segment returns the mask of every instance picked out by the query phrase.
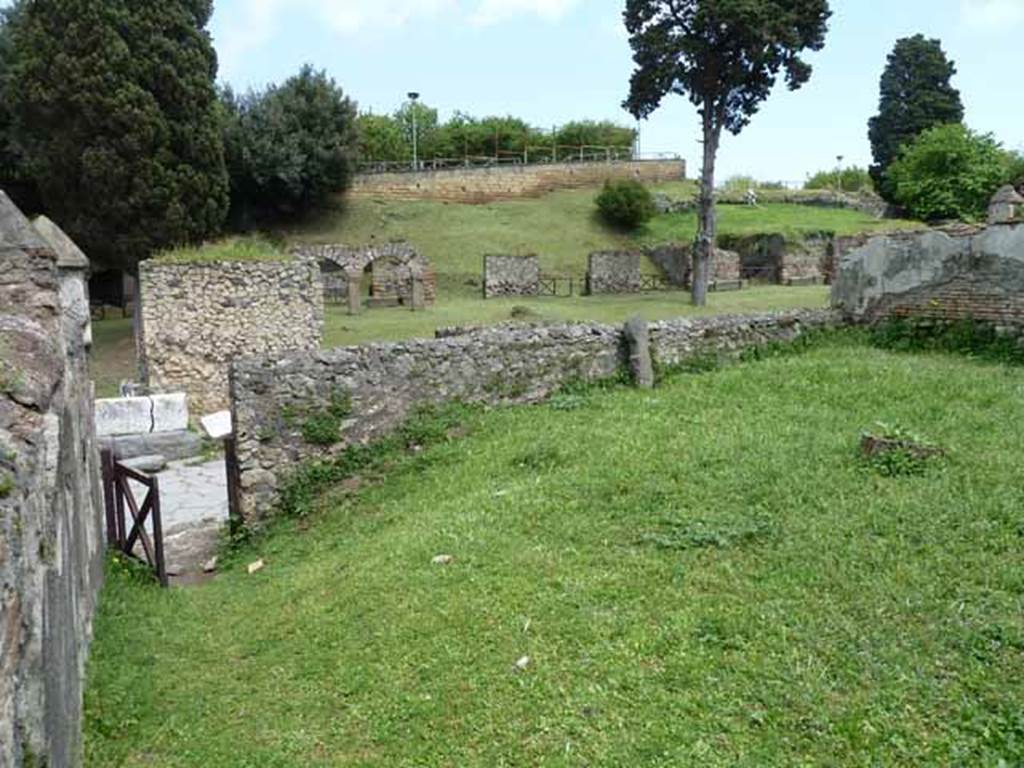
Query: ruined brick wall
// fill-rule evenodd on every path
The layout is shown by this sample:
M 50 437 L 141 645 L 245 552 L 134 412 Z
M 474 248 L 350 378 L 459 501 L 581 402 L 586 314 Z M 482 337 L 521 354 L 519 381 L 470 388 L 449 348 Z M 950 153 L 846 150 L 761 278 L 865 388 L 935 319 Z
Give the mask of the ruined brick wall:
M 600 251 L 589 254 L 586 281 L 586 291 L 589 295 L 627 293 L 639 293 L 642 289 L 641 254 L 637 252 L 619 251 Z
M 273 511 L 279 487 L 302 462 L 330 457 L 351 444 L 381 437 L 396 427 L 419 404 L 448 402 L 525 403 L 543 400 L 569 381 L 593 381 L 615 376 L 627 364 L 628 348 L 622 328 L 592 323 L 553 326 L 509 325 L 472 331 L 444 338 L 343 348 L 279 359 L 238 361 L 232 368 L 232 406 L 241 476 L 239 495 L 243 516 L 249 525 L 257 525 Z M 793 340 L 806 330 L 834 323 L 834 315 L 826 312 L 797 312 L 766 315 L 687 319 L 653 324 L 650 328 L 652 354 L 661 364 L 672 365 L 694 355 L 713 353 L 729 355 L 769 342 Z M 302 437 L 303 414 L 318 414 L 340 399 L 351 403 L 351 411 L 343 423 L 341 441 L 330 448 L 311 444 Z
M 536 255 L 517 256 L 501 255 L 485 255 L 484 260 L 484 298 L 491 298 L 509 296 L 534 296 L 539 293 L 541 273 L 539 259 Z
M 228 363 L 239 357 L 272 355 L 319 348 L 323 331 L 323 289 L 318 264 L 298 258 L 291 261 L 260 262 L 168 263 L 145 261 L 140 264 L 141 337 L 139 344 L 139 358 L 145 380 L 154 392 L 187 392 L 191 413 L 198 415 L 228 408 Z
M 425 303 L 432 304 L 437 300 L 436 276 L 431 262 L 406 242 L 398 241 L 357 247 L 338 244 L 304 244 L 293 246 L 290 252 L 298 258 L 334 268 L 323 270 L 325 289 L 339 296 L 345 295 L 351 280 L 368 281 L 371 297 L 381 301 L 393 300 L 401 304 L 410 304 L 412 299 L 412 282 L 414 277 L 422 281 Z
M 685 162 L 681 160 L 652 160 L 602 163 L 564 163 L 439 170 L 410 173 L 367 174 L 356 177 L 349 192 L 351 196 L 387 199 L 426 199 L 468 203 L 477 203 L 536 196 L 555 190 L 601 185 L 605 180 L 632 179 L 653 183 L 685 179 Z
M 4 193 L 0 191 L 0 766 L 76 766 L 80 764 L 83 677 L 104 563 L 103 519 L 88 356 L 91 341 L 86 279 L 87 260 L 52 223 L 41 219 L 34 228 Z
M 891 235 L 869 239 L 863 247 L 845 254 L 839 264 L 833 290 L 833 305 L 852 319 L 870 322 L 888 317 L 915 317 L 942 320 L 960 320 L 969 318 L 1002 326 L 1024 326 L 1024 224 L 994 225 L 982 230 L 945 231 L 939 230 Z

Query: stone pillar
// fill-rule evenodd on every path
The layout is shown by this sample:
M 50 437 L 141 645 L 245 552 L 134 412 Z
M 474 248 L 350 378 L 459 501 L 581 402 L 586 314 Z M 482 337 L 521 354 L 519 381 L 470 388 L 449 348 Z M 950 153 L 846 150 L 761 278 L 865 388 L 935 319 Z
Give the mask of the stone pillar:
M 423 311 L 426 307 L 426 302 L 424 284 L 422 275 L 414 273 L 411 278 L 411 311 Z
M 357 315 L 361 313 L 362 309 L 362 290 L 361 283 L 363 274 L 362 271 L 346 271 L 347 305 L 349 315 Z
M 649 330 L 646 321 L 637 315 L 627 321 L 624 330 L 625 336 L 629 345 L 629 361 L 632 377 L 636 386 L 642 389 L 653 389 L 655 382 L 655 377 L 650 348 Z

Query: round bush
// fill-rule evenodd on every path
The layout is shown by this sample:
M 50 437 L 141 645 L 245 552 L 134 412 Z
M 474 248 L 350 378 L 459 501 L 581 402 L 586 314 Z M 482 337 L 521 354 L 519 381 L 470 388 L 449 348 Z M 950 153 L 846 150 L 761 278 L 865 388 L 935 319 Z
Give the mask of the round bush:
M 639 182 L 632 180 L 606 182 L 596 201 L 600 215 L 606 222 L 614 226 L 633 229 L 638 227 L 652 218 L 657 213 L 651 192 Z

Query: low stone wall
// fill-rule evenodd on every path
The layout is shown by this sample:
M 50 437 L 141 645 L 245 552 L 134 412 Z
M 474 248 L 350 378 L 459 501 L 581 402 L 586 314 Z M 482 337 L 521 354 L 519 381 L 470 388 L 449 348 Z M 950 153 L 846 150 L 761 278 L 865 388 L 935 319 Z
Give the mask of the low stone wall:
M 401 423 L 413 408 L 421 404 L 454 401 L 497 403 L 528 403 L 542 400 L 571 380 L 593 381 L 612 377 L 625 368 L 629 354 L 623 329 L 599 324 L 576 324 L 556 326 L 503 326 L 440 339 L 351 347 L 291 356 L 285 359 L 238 361 L 232 366 L 232 408 L 240 470 L 239 498 L 242 515 L 249 525 L 256 525 L 273 510 L 280 484 L 303 461 L 331 457 L 349 444 L 380 438 Z M 697 318 L 653 324 L 650 328 L 651 352 L 660 364 L 675 365 L 690 356 L 710 353 L 733 354 L 767 342 L 792 340 L 806 330 L 833 323 L 834 315 L 826 312 L 797 312 L 772 315 Z M 327 448 L 310 444 L 303 437 L 303 423 L 339 403 L 350 404 L 338 444 Z
M 685 179 L 686 167 L 684 160 L 651 160 L 602 163 L 565 163 L 454 169 L 408 173 L 367 174 L 355 177 L 349 196 L 388 199 L 428 199 L 467 203 L 482 203 L 497 200 L 537 196 L 553 190 L 601 185 L 606 180 L 633 179 L 653 183 Z
M 637 252 L 617 251 L 601 251 L 589 254 L 586 281 L 586 293 L 590 295 L 626 293 L 639 293 L 642 289 L 641 262 L 641 254 Z
M 998 325 L 1024 326 L 1024 224 L 993 225 L 983 230 L 933 230 L 872 238 L 861 248 L 849 252 L 840 261 L 833 289 L 833 306 L 852 319 L 870 322 L 889 317 L 913 317 L 943 320 L 973 319 Z
M 138 354 L 142 376 L 154 393 L 186 391 L 192 413 L 198 416 L 228 407 L 228 363 L 235 358 L 281 354 L 320 347 L 323 329 L 323 292 L 319 267 L 314 262 L 297 259 L 277 262 L 165 263 L 145 261 L 140 264 L 141 331 Z
M 539 259 L 536 255 L 517 256 L 501 255 L 485 255 L 484 260 L 484 298 L 519 296 L 536 296 L 540 290 L 540 279 L 541 275 Z
M 41 221 L 36 231 L 4 193 L 0 191 L 0 586 L 0 766 L 77 766 L 81 760 L 82 683 L 104 563 L 103 519 L 87 351 L 91 339 L 86 281 L 87 259 L 51 222 Z

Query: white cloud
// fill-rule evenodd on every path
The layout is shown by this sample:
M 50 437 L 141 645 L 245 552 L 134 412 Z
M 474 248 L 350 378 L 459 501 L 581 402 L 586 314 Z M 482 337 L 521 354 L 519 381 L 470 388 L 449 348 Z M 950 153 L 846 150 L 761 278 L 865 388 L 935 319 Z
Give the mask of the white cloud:
M 218 41 L 221 60 L 229 69 L 248 53 L 266 43 L 273 35 L 276 24 L 285 13 L 309 15 L 330 26 L 341 35 L 352 35 L 365 30 L 400 27 L 418 19 L 448 16 L 455 21 L 480 26 L 495 24 L 519 16 L 535 16 L 547 21 L 557 21 L 582 0 L 249 0 L 242 5 L 242 0 L 238 0 L 240 8 L 231 14 L 231 21 Z
M 1024 0 L 961 0 L 961 13 L 966 22 L 974 26 L 985 27 L 1002 27 L 1024 23 Z

